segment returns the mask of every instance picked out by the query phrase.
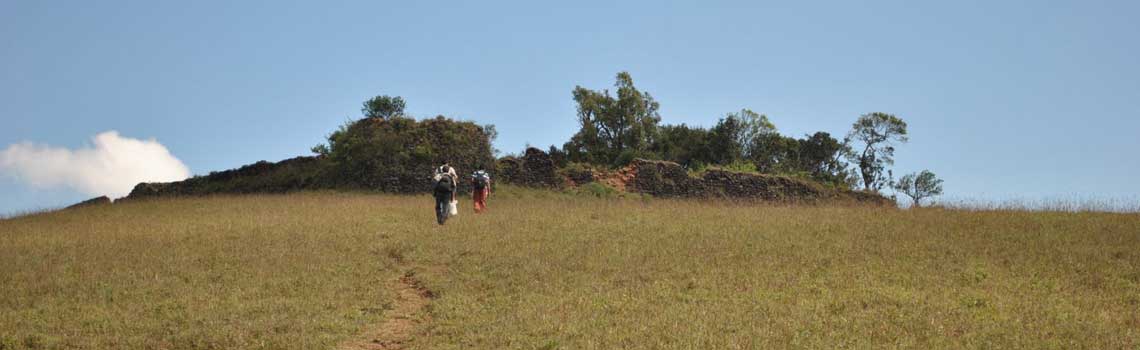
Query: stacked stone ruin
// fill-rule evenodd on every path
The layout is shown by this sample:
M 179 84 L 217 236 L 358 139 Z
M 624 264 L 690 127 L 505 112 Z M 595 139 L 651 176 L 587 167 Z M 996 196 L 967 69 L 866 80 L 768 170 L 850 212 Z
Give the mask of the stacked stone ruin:
M 548 188 L 557 188 L 562 187 L 563 181 L 557 174 L 555 164 L 547 153 L 534 147 L 527 149 L 522 157 L 517 158 L 511 157 L 500 159 L 498 163 L 496 176 L 500 182 L 529 187 Z

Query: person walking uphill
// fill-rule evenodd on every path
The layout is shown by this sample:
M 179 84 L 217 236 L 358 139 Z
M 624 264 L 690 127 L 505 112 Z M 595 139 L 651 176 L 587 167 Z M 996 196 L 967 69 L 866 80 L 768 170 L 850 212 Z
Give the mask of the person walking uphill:
M 447 219 L 451 214 L 451 206 L 455 199 L 455 194 L 457 190 L 457 177 L 453 168 L 445 164 L 438 168 L 433 178 L 435 182 L 433 189 L 433 194 L 435 201 L 435 211 L 439 225 L 443 225 Z
M 481 213 L 486 210 L 486 201 L 491 192 L 491 182 L 490 175 L 483 170 L 477 170 L 472 176 L 472 181 L 474 206 L 475 213 Z

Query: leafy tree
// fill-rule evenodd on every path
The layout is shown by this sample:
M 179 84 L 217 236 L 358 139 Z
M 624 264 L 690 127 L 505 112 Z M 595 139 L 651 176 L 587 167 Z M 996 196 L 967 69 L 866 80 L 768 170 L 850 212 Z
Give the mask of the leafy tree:
M 329 157 L 339 177 L 340 186 L 380 190 L 385 192 L 412 193 L 429 190 L 430 175 L 435 166 L 447 162 L 461 172 L 469 172 L 480 168 L 493 170 L 494 160 L 489 139 L 484 127 L 471 122 L 461 122 L 440 116 L 420 121 L 409 118 L 396 116 L 389 119 L 365 118 L 352 122 L 329 136 Z M 461 183 L 461 191 L 467 191 L 467 185 Z
M 826 132 L 817 132 L 812 135 L 798 141 L 799 145 L 799 160 L 800 168 L 810 173 L 812 177 L 824 182 L 835 183 L 843 183 L 846 177 L 846 164 L 839 160 L 846 146 Z
M 385 95 L 374 97 L 364 102 L 361 110 L 364 116 L 368 118 L 377 118 L 386 120 L 396 116 L 403 116 L 405 108 L 405 101 L 399 96 L 392 97 Z
M 752 149 L 749 159 L 760 172 L 804 175 L 825 183 L 840 185 L 847 185 L 849 177 L 846 164 L 843 159 L 847 149 L 846 145 L 825 132 L 817 132 L 800 139 L 785 136 L 772 132 L 761 134 L 754 138 L 750 148 Z
M 312 147 L 310 150 L 315 154 L 316 154 L 324 156 L 329 154 L 329 149 L 327 145 L 322 143 Z
M 568 158 L 566 153 L 553 145 L 551 145 L 547 152 L 555 166 L 559 168 L 566 168 L 569 164 Z
M 664 125 L 659 128 L 658 136 L 650 150 L 660 158 L 676 162 L 688 168 L 696 168 L 713 163 L 713 156 L 708 144 L 710 134 L 708 130 L 697 127 L 691 127 L 684 124 L 678 125 Z
M 609 90 L 598 91 L 586 89 L 580 86 L 576 87 L 573 92 L 573 97 L 578 105 L 578 117 L 581 128 L 564 147 L 571 160 L 605 164 L 616 164 L 620 158 L 646 151 L 652 144 L 660 118 L 658 113 L 659 105 L 649 93 L 637 90 L 629 73 L 621 72 L 616 75 L 615 87 L 617 90 L 616 97 L 611 95 Z
M 765 115 L 758 114 L 748 109 L 743 109 L 739 112 L 728 113 L 725 118 L 720 119 L 717 124 L 712 128 L 709 143 L 712 152 L 715 156 L 714 163 L 724 165 L 735 163 L 750 157 L 753 150 L 754 140 L 769 135 L 776 134 L 776 128 Z
M 426 191 L 429 187 L 430 176 L 435 166 L 447 162 L 460 171 L 472 171 L 478 168 L 493 169 L 495 151 L 491 146 L 498 133 L 493 125 L 478 125 L 472 122 L 457 121 L 441 116 L 419 121 L 403 115 L 403 100 L 398 97 L 379 96 L 365 102 L 365 118 L 347 122 L 327 137 L 328 143 L 313 147 L 314 152 L 326 157 L 334 175 L 330 180 L 333 187 L 361 188 L 401 193 L 412 193 Z M 468 190 L 466 183 L 461 183 L 461 191 Z M 369 106 L 378 106 L 369 112 Z
M 710 130 L 708 146 L 713 157 L 712 163 L 721 165 L 733 163 L 741 159 L 743 154 L 744 146 L 738 143 L 737 135 L 742 133 L 743 126 L 739 119 L 728 117 L 730 118 L 721 118 L 715 126 Z
M 922 199 L 931 197 L 941 195 L 943 190 L 942 186 L 943 180 L 937 178 L 936 175 L 928 170 L 924 170 L 917 174 L 912 173 L 904 176 L 894 185 L 894 189 L 906 195 L 912 199 L 914 207 L 920 207 Z
M 494 143 L 497 139 L 498 135 L 498 132 L 494 124 L 487 124 L 482 126 L 482 131 L 487 136 L 488 144 L 492 146 L 491 150 L 493 155 L 497 156 L 500 154 L 500 150 L 493 147 Z
M 339 126 L 338 129 L 326 136 L 328 143 L 324 143 L 313 146 L 310 150 L 314 153 L 321 156 L 327 156 L 331 155 L 333 144 L 337 140 L 343 139 L 343 135 L 347 132 L 348 126 L 352 125 L 353 121 L 346 121 L 344 125 Z
M 770 121 L 766 115 L 756 113 L 748 109 L 742 109 L 740 112 L 727 114 L 726 118 L 737 120 L 740 127 L 731 135 L 735 142 L 741 149 L 742 157 L 746 158 L 749 157 L 752 151 L 749 146 L 753 144 L 753 139 L 767 135 L 777 134 L 777 130 L 774 124 Z
M 866 190 L 878 190 L 889 181 L 889 177 L 883 174 L 886 167 L 893 164 L 893 154 L 897 143 L 907 143 L 907 123 L 894 115 L 877 112 L 862 115 L 853 125 L 852 129 L 847 136 L 845 142 L 849 144 L 853 142 L 856 147 L 856 151 L 852 152 L 849 157 L 853 163 L 858 165 L 860 177 Z
M 783 136 L 777 133 L 766 133 L 758 136 L 752 139 L 752 143 L 748 147 L 750 150 L 749 160 L 753 163 L 758 171 L 764 173 L 772 173 L 789 172 L 795 169 L 794 163 L 798 152 L 798 142 L 793 138 Z

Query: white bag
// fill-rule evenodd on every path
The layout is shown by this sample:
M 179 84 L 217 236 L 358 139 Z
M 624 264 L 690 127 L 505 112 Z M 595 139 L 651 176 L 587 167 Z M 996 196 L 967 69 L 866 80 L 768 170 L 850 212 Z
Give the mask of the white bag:
M 454 216 L 458 215 L 457 201 L 455 200 L 454 200 L 449 203 L 449 208 L 448 208 L 450 216 Z

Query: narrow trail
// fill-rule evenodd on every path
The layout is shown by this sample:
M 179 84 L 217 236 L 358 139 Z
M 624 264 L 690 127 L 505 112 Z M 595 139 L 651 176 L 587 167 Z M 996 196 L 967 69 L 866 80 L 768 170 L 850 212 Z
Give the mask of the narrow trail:
M 397 293 L 391 309 L 386 311 L 384 320 L 379 324 L 369 328 L 353 339 L 338 346 L 338 350 L 379 350 L 404 349 L 406 343 L 412 339 L 414 332 L 421 323 L 428 321 L 426 314 L 421 312 L 429 303 L 434 296 L 432 292 L 421 286 L 415 278 L 413 273 L 409 272 L 392 282 L 392 287 Z

